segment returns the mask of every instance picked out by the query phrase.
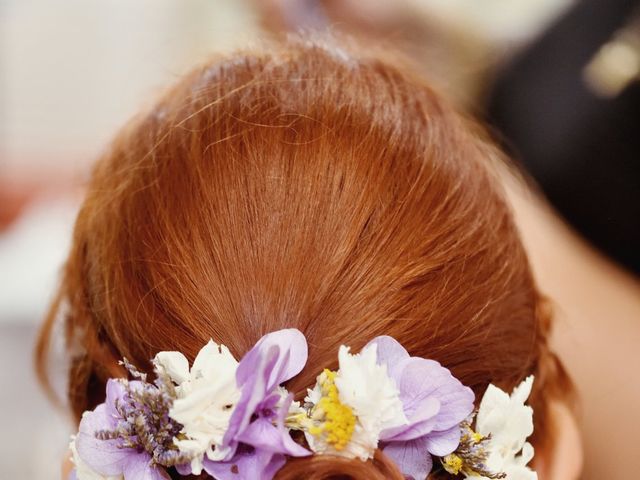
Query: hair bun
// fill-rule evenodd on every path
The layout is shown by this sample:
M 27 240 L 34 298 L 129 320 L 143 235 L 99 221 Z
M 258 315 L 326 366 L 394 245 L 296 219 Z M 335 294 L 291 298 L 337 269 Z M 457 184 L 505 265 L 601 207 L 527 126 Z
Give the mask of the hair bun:
M 394 463 L 387 458 L 379 449 L 375 454 L 374 459 L 366 462 L 360 460 L 326 455 L 317 455 L 292 459 L 279 471 L 275 478 L 277 480 L 318 480 L 341 479 L 364 480 L 401 480 L 405 479 Z

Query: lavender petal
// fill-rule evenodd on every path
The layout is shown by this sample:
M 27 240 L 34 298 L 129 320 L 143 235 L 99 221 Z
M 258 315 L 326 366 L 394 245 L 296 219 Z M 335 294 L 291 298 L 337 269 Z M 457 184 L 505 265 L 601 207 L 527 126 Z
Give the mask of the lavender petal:
M 399 375 L 404 361 L 408 360 L 410 357 L 406 349 L 396 340 L 392 337 L 388 336 L 377 336 L 366 345 L 368 346 L 374 344 L 377 346 L 377 363 L 381 365 L 386 363 L 388 373 L 390 377 L 395 379 Z
M 430 396 L 437 398 L 441 405 L 434 430 L 446 430 L 463 421 L 473 410 L 474 393 L 468 388 L 464 386 L 451 374 L 449 370 L 443 367 L 437 362 L 412 356 L 411 361 L 406 363 L 398 383 L 401 393 L 401 398 L 406 408 L 405 412 L 410 419 L 415 414 L 411 410 L 417 402 Z
M 435 456 L 445 456 L 456 450 L 460 442 L 461 432 L 459 425 L 457 425 L 447 430 L 443 431 L 434 432 L 424 437 L 424 443 L 428 451 Z
M 128 458 L 122 472 L 126 480 L 170 480 L 170 477 L 166 471 L 161 467 L 153 466 L 149 455 L 133 455 Z
M 244 376 L 242 384 L 239 380 L 240 376 L 237 376 L 238 381 L 238 385 L 241 390 L 241 396 L 230 419 L 228 427 L 223 439 L 223 447 L 231 447 L 230 458 L 234 453 L 237 446 L 237 436 L 241 434 L 248 426 L 254 414 L 267 395 L 267 383 L 272 371 L 276 365 L 279 357 L 280 350 L 277 345 L 271 345 L 267 351 L 260 350 L 258 355 L 252 358 L 255 362 L 252 367 L 252 375 Z
M 76 440 L 76 447 L 80 458 L 93 470 L 103 475 L 114 476 L 122 474 L 123 466 L 127 461 L 132 451 L 129 449 L 119 448 L 117 440 L 101 440 L 96 437 L 95 432 L 112 428 L 114 421 L 105 404 L 101 404 L 92 412 L 88 412 L 84 414 L 80 423 L 79 430 Z
M 230 461 L 222 462 L 215 462 L 205 459 L 204 464 L 205 471 L 217 480 L 253 480 L 257 479 L 266 480 L 271 480 L 282 466 L 286 463 L 286 459 L 284 455 L 275 455 L 269 452 L 257 450 L 252 452 L 238 453 Z
M 286 454 L 292 456 L 306 456 L 311 453 L 294 441 L 287 431 L 281 431 L 268 420 L 265 418 L 260 418 L 250 424 L 238 438 L 239 441 L 250 445 L 259 450 L 273 453 Z
M 245 383 L 254 373 L 253 369 L 258 362 L 258 358 L 263 355 L 274 346 L 278 347 L 279 353 L 277 362 L 270 374 L 267 390 L 269 390 L 295 376 L 303 369 L 307 359 L 308 351 L 306 340 L 303 334 L 298 329 L 284 329 L 264 335 L 256 344 L 243 358 L 239 363 L 236 376 L 238 385 Z
M 380 439 L 384 441 L 407 441 L 416 439 L 432 432 L 437 420 L 437 415 L 441 407 L 440 402 L 435 397 L 427 397 L 413 410 L 412 415 L 408 415 L 404 410 L 409 420 L 409 424 L 387 429 L 381 432 Z
M 383 448 L 383 452 L 392 460 L 394 461 L 405 477 L 409 480 L 421 480 L 426 479 L 432 468 L 433 462 L 430 454 L 427 451 L 423 438 L 405 442 L 394 442 L 387 445 Z

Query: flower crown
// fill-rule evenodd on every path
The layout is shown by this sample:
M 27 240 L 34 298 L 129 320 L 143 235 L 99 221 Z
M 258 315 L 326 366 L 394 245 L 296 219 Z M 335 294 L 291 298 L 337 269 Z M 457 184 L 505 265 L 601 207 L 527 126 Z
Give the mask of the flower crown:
M 300 373 L 307 362 L 307 343 L 302 333 L 294 328 L 268 333 L 238 362 L 225 346 L 211 341 L 201 349 L 190 369 L 187 358 L 179 352 L 159 352 L 153 360 L 156 379 L 152 382 L 124 359 L 132 380 L 110 379 L 106 386 L 106 402 L 83 414 L 77 435 L 72 437 L 71 450 L 75 468 L 70 478 L 80 480 L 157 480 L 204 473 L 217 480 L 271 479 L 290 457 L 330 455 L 367 460 L 373 458 L 375 450 L 380 447 L 406 477 L 421 480 L 437 469 L 478 479 L 535 480 L 538 476 L 526 466 L 533 456 L 533 447 L 525 440 L 533 432 L 532 409 L 524 404 L 532 388 L 533 376 L 528 377 L 509 395 L 491 384 L 474 414 L 474 394 L 436 361 L 411 356 L 395 339 L 387 336 L 376 337 L 355 355 L 346 346 L 339 347 L 339 370 L 323 370 L 302 404 L 280 385 Z

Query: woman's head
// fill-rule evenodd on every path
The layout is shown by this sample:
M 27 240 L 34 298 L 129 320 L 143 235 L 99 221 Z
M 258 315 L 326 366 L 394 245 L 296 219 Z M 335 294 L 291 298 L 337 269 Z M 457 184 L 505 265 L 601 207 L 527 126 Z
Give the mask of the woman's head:
M 96 167 L 77 221 L 73 246 L 65 271 L 59 300 L 43 333 L 40 349 L 43 355 L 52 319 L 62 302 L 68 341 L 79 342 L 82 348 L 72 359 L 69 390 L 71 406 L 76 415 L 102 401 L 106 379 L 123 374 L 117 362 L 123 356 L 142 369 L 150 369 L 149 360 L 160 350 L 180 350 L 191 359 L 209 338 L 226 345 L 240 358 L 264 333 L 293 326 L 304 332 L 310 348 L 307 368 L 287 386 L 301 398 L 323 367 L 336 368 L 338 345 L 349 344 L 356 351 L 376 335 L 393 335 L 413 355 L 438 360 L 479 396 L 490 382 L 509 389 L 531 372 L 538 378 L 532 398 L 539 441 L 544 438 L 546 403 L 563 378 L 554 356 L 547 350 L 547 319 L 543 316 L 523 247 L 491 168 L 498 154 L 486 140 L 421 81 L 377 57 L 357 56 L 337 48 L 299 42 L 212 62 L 188 74 L 149 111 L 138 116 L 120 133 Z

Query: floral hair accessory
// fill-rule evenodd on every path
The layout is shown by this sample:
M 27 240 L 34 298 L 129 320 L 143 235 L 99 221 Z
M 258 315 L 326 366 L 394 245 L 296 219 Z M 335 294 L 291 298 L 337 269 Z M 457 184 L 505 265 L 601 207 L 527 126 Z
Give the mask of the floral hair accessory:
M 456 451 L 442 459 L 443 466 L 449 473 L 456 474 L 462 473 L 469 478 L 480 479 L 537 480 L 537 474 L 526 465 L 534 456 L 533 446 L 525 440 L 533 433 L 533 408 L 524 404 L 530 394 L 534 377 L 529 375 L 510 395 L 490 384 L 483 397 L 475 419 L 475 431 L 471 427 L 471 420 L 461 423 L 462 437 Z
M 307 343 L 302 333 L 292 328 L 267 334 L 238 362 L 226 347 L 211 341 L 201 349 L 190 367 L 187 358 L 179 352 L 159 352 L 153 360 L 155 379 L 152 383 L 124 359 L 123 363 L 133 379 L 109 379 L 105 402 L 90 412 L 85 412 L 70 447 L 75 468 L 70 478 L 78 480 L 158 480 L 198 474 L 220 480 L 272 479 L 288 458 L 314 454 L 339 456 L 367 461 L 379 447 L 409 479 L 424 480 L 434 467 L 433 457 L 440 460 L 435 466 L 452 474 L 481 479 L 535 480 L 537 476 L 526 465 L 534 453 L 526 439 L 533 431 L 531 408 L 524 405 L 534 380 L 531 376 L 509 396 L 491 384 L 482 400 L 472 429 L 474 394 L 436 361 L 411 356 L 393 337 L 377 337 L 355 355 L 344 345 L 338 351 L 339 368 L 335 371 L 324 369 L 302 405 L 281 385 L 301 372 L 307 361 Z

